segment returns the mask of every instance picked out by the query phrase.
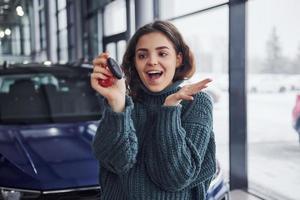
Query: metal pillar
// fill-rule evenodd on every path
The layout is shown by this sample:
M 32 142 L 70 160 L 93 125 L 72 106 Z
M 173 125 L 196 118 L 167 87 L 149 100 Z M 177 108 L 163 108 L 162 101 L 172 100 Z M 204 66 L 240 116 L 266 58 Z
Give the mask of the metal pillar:
M 246 74 L 246 23 L 246 0 L 230 0 L 229 3 L 229 107 L 230 151 L 230 189 L 248 189 L 247 158 L 247 107 Z
M 137 29 L 142 26 L 153 21 L 154 17 L 153 9 L 154 5 L 153 0 L 142 0 L 144 1 L 139 0 L 135 0 L 135 21 L 136 29 Z

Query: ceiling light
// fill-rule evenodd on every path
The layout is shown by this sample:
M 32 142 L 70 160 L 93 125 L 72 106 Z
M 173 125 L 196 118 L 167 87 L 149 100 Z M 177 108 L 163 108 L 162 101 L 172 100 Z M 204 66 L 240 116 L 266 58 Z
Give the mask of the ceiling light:
M 11 30 L 8 28 L 5 29 L 5 34 L 8 35 L 10 35 L 11 34 Z
M 44 62 L 43 64 L 47 66 L 50 66 L 52 64 L 51 61 L 47 61 L 49 60 L 45 61 Z
M 17 12 L 22 12 L 23 11 L 22 6 L 17 6 L 16 9 Z
M 3 38 L 5 35 L 4 31 L 0 31 L 0 38 Z
M 23 16 L 24 14 L 24 12 L 22 11 L 18 12 L 17 13 L 18 16 Z
M 16 9 L 17 15 L 22 16 L 24 15 L 24 12 L 22 7 L 21 6 L 17 6 Z

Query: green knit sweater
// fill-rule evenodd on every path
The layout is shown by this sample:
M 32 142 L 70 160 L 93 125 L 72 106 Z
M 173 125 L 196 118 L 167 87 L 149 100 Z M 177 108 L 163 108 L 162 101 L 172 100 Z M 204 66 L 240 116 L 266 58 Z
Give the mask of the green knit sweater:
M 120 113 L 113 112 L 107 103 L 105 102 L 103 115 L 93 142 L 93 147 L 94 153 L 100 164 L 100 184 L 102 188 L 101 200 L 188 200 L 195 199 L 199 200 L 204 199 L 211 180 L 215 172 L 216 167 L 215 152 L 215 145 L 212 120 L 212 103 L 210 98 L 207 94 L 200 92 L 194 96 L 194 101 L 184 101 L 178 106 L 163 106 L 164 101 L 167 96 L 179 90 L 179 81 L 159 93 L 153 93 L 144 89 L 142 103 L 134 102 L 127 95 L 125 108 L 124 112 Z

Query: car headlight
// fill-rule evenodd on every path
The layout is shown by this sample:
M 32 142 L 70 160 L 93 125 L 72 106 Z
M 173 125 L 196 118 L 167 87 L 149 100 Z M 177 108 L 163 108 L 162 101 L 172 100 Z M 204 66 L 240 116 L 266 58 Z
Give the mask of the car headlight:
M 6 200 L 20 200 L 21 196 L 21 192 L 12 190 L 3 190 L 2 188 L 1 193 L 1 199 Z
M 31 190 L 18 189 L 12 188 L 1 188 L 0 186 L 0 200 L 13 200 L 30 199 L 35 199 L 39 197 L 41 193 L 39 191 Z

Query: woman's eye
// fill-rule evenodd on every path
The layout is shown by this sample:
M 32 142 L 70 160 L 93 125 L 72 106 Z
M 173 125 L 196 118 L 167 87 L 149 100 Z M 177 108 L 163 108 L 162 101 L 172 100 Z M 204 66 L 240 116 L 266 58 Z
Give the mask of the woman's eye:
M 160 52 L 159 55 L 163 57 L 167 56 L 168 54 L 164 52 Z
M 139 54 L 137 55 L 138 59 L 143 59 L 147 56 L 144 54 Z

